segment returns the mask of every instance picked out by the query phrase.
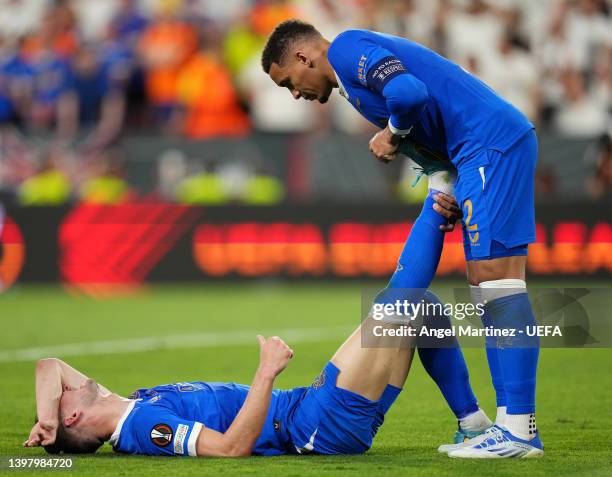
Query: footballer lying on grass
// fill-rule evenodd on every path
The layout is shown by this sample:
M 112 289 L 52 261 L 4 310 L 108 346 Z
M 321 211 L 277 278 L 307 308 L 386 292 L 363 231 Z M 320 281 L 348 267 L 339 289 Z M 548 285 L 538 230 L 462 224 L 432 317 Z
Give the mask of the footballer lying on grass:
M 362 347 L 362 333 L 373 339 L 372 326 L 401 327 L 392 320 L 374 321 L 370 315 L 344 343 L 311 386 L 284 391 L 273 389 L 275 379 L 285 368 L 293 355 L 292 349 L 278 337 L 266 339 L 259 335 L 260 363 L 250 387 L 232 383 L 187 382 L 140 389 L 127 398 L 121 397 L 56 358 L 39 360 L 36 370 L 36 396 L 38 420 L 24 444 L 27 448 L 43 445 L 48 452 L 93 453 L 107 440 L 117 452 L 152 455 L 229 456 L 297 454 L 311 453 L 328 454 L 358 454 L 369 449 L 386 413 L 401 391 L 410 368 L 415 346 L 404 338 L 378 338 L 384 342 L 370 342 L 371 347 Z M 420 215 L 413 226 L 406 246 L 416 252 L 403 265 L 413 272 L 416 286 L 426 282 L 426 289 L 434 275 L 442 248 L 447 219 L 433 210 L 434 196 L 440 197 L 439 189 L 430 192 Z M 463 393 L 476 409 L 472 414 L 483 430 L 492 424 L 478 407 L 470 387 L 466 370 L 454 385 L 464 387 Z M 439 303 L 438 297 L 422 288 L 421 292 L 409 291 L 412 300 Z M 376 299 L 379 303 L 390 298 L 382 292 Z

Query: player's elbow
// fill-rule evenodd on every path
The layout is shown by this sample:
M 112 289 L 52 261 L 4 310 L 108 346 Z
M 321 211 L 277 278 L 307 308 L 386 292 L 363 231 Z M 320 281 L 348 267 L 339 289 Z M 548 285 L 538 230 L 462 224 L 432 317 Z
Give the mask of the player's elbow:
M 233 437 L 225 441 L 225 453 L 226 457 L 243 457 L 250 456 L 252 452 L 252 445 L 249 443 L 250 439 L 246 438 L 237 438 Z
M 196 454 L 201 457 L 242 457 L 251 456 L 252 446 L 247 443 L 248 439 L 238 438 L 227 434 L 221 434 L 211 431 L 206 433 L 201 433 L 196 444 Z
M 412 103 L 416 109 L 422 110 L 426 106 L 429 101 L 429 93 L 427 88 L 424 83 L 420 82 L 414 87 L 414 94 L 412 99 Z
M 231 457 L 235 458 L 240 457 L 246 457 L 251 455 L 251 450 L 243 446 L 237 446 L 232 448 L 227 452 L 226 457 Z
M 410 90 L 410 94 L 406 94 L 399 91 L 392 100 L 394 108 L 401 112 L 409 111 L 418 112 L 419 115 L 427 104 L 429 100 L 429 93 L 427 88 L 424 83 L 419 81 L 412 84 Z
M 227 445 L 217 449 L 213 452 L 209 451 L 197 454 L 200 455 L 210 457 L 237 458 L 240 457 L 246 457 L 251 455 L 251 450 L 246 448 L 243 446 L 237 444 L 235 445 Z

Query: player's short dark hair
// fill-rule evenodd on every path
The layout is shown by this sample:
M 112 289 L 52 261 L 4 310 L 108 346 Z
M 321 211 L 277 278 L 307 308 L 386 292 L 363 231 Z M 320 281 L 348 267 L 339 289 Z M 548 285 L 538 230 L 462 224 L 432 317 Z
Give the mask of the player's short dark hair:
M 65 427 L 60 420 L 56 434 L 56 439 L 54 443 L 50 445 L 42 446 L 48 454 L 58 454 L 62 453 L 71 454 L 88 454 L 95 453 L 100 446 L 105 442 L 101 439 L 81 436 L 79 433 Z M 35 423 L 39 421 L 36 416 Z
M 319 32 L 312 24 L 296 19 L 293 19 L 284 21 L 277 25 L 273 32 L 270 35 L 267 41 L 262 54 L 262 66 L 264 71 L 269 74 L 271 66 L 274 63 L 281 65 L 285 55 L 289 47 L 299 40 L 310 37 L 320 36 Z

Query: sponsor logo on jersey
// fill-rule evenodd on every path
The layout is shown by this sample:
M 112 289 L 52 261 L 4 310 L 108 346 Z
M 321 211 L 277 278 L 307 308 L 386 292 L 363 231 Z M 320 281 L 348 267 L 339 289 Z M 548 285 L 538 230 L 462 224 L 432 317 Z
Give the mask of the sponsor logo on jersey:
M 189 430 L 189 426 L 183 424 L 179 424 L 177 428 L 176 434 L 174 438 L 174 454 L 184 454 L 184 449 L 183 444 Z
M 160 447 L 165 447 L 171 443 L 173 434 L 172 429 L 169 425 L 161 423 L 162 424 L 156 424 L 152 429 L 150 434 L 151 440 L 154 444 Z
M 358 65 L 358 78 L 359 82 L 365 86 L 366 82 L 365 65 L 367 58 L 364 54 L 360 58 Z

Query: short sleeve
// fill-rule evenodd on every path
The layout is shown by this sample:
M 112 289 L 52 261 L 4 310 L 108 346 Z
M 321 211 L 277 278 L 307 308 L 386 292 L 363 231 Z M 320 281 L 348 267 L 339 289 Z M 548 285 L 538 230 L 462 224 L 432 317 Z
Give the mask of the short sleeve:
M 150 455 L 197 456 L 196 447 L 197 439 L 203 427 L 201 423 L 181 418 L 169 410 L 162 407 L 152 406 L 148 408 L 141 408 L 135 415 L 128 429 L 123 429 L 119 441 L 119 451 L 138 454 Z M 123 432 L 128 432 L 129 436 L 125 440 Z M 124 444 L 128 448 L 123 448 Z

